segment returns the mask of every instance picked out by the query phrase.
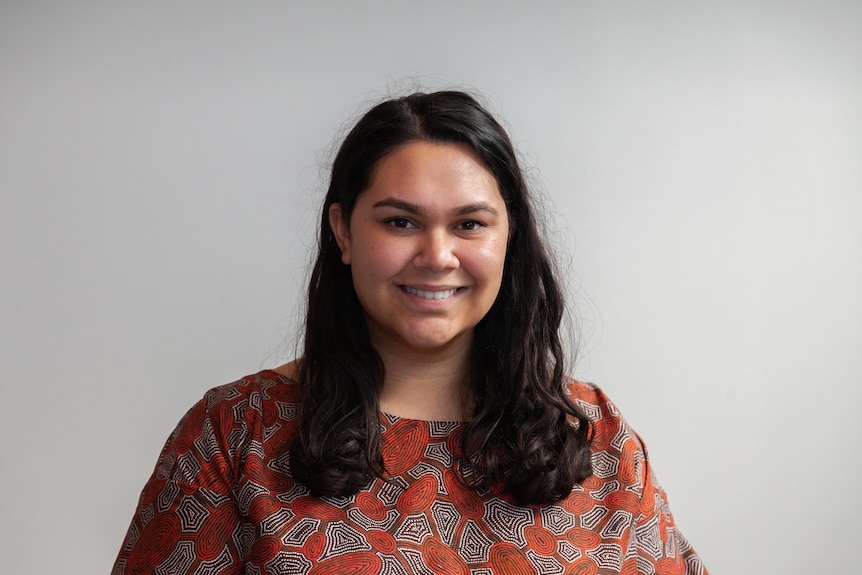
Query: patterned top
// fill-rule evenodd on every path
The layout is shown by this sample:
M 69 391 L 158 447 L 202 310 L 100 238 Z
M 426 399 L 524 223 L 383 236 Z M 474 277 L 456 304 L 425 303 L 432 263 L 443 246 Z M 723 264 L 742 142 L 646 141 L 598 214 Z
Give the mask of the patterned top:
M 643 444 L 600 389 L 573 381 L 569 387 L 571 396 L 594 423 L 592 458 L 594 473 L 561 502 L 546 506 L 518 507 L 502 488 L 479 493 L 465 486 L 456 471 L 462 423 L 430 422 L 381 415 L 383 457 L 389 477 L 375 480 L 354 496 L 316 498 L 290 477 L 287 450 L 296 421 L 298 385 L 275 371 L 264 371 L 210 391 L 182 419 L 164 447 L 155 470 L 144 489 L 112 574 L 299 574 L 322 575 L 421 574 L 434 575 L 551 574 L 566 575 L 629 574 L 707 574 L 698 556 L 675 526 L 664 493 L 654 479 Z

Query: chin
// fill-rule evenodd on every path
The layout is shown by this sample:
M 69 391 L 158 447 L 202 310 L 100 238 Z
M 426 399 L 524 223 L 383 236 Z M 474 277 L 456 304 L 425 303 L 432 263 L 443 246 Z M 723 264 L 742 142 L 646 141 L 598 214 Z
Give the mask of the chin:
M 427 353 L 443 351 L 459 344 L 464 341 L 464 334 L 447 335 L 439 335 L 423 337 L 417 337 L 414 333 L 413 337 L 403 340 L 410 348 Z
M 376 347 L 383 352 L 387 350 L 394 352 L 400 350 L 423 355 L 432 355 L 436 353 L 443 353 L 469 343 L 472 339 L 472 328 L 461 329 L 461 326 L 436 325 L 428 325 L 432 322 L 406 322 L 396 326 L 383 326 L 379 324 L 372 324 L 371 335 Z

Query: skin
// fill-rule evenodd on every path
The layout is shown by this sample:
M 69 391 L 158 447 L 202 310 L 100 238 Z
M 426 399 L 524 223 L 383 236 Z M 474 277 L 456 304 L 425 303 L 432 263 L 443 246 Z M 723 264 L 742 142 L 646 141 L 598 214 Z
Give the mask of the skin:
M 403 417 L 432 420 L 461 420 L 467 418 L 471 407 L 465 403 L 466 375 L 474 329 L 495 301 L 501 285 L 509 231 L 507 210 L 494 177 L 468 147 L 417 141 L 398 148 L 379 162 L 370 185 L 358 198 L 348 222 L 339 204 L 333 205 L 328 216 L 345 264 L 351 266 L 354 287 L 365 312 L 373 342 L 384 362 L 387 373 L 379 396 L 382 410 Z

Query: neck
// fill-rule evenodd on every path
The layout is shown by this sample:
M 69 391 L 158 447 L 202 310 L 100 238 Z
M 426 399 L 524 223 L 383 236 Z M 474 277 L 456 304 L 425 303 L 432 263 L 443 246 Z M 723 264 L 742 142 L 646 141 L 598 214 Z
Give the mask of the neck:
M 432 421 L 462 421 L 468 419 L 472 408 L 469 402 L 469 363 L 470 345 L 462 345 L 455 348 L 428 355 L 404 353 L 394 353 L 390 350 L 378 349 L 385 367 L 385 376 L 379 398 L 381 410 L 389 414 L 405 418 Z

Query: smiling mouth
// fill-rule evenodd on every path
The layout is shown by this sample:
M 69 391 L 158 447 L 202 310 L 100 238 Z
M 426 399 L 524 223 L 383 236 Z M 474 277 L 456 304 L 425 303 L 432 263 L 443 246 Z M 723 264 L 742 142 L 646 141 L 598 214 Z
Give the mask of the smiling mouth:
M 434 291 L 428 291 L 416 289 L 408 286 L 402 286 L 402 289 L 408 293 L 425 299 L 434 300 L 439 300 L 451 297 L 458 291 L 456 288 Z

